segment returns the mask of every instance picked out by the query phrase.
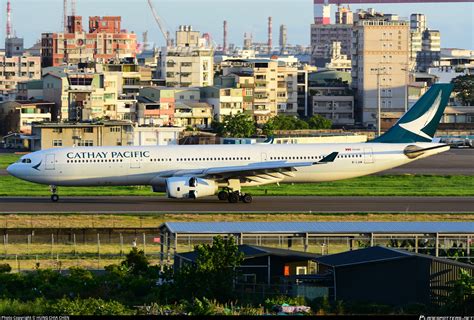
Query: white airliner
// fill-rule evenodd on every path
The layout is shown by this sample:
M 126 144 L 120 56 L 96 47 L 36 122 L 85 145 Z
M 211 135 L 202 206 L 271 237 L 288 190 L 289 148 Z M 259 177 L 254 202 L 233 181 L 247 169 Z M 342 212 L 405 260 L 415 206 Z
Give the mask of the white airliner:
M 57 186 L 102 186 L 149 185 L 156 192 L 166 192 L 169 198 L 198 198 L 217 195 L 220 200 L 227 200 L 231 203 L 243 202 L 248 203 L 252 202 L 251 194 L 242 194 L 241 187 L 283 183 L 312 183 L 353 178 L 372 174 L 399 166 L 449 150 L 447 144 L 433 143 L 432 140 L 448 101 L 452 88 L 451 84 L 435 84 L 391 129 L 381 136 L 368 143 L 306 144 L 302 145 L 294 144 L 277 145 L 273 144 L 182 146 L 113 147 L 81 147 L 50 149 L 36 152 L 24 156 L 16 163 L 8 167 L 8 173 L 23 180 L 51 186 L 51 201 L 58 202 Z

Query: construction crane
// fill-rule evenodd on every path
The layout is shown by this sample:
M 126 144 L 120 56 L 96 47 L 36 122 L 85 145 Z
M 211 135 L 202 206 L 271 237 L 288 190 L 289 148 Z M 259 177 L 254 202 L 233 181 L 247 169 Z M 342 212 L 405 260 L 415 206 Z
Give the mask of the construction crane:
M 165 40 L 166 47 L 167 45 L 168 47 L 169 39 L 169 32 L 166 31 L 162 20 L 156 11 L 153 5 L 152 0 L 147 0 L 149 6 L 156 22 Z

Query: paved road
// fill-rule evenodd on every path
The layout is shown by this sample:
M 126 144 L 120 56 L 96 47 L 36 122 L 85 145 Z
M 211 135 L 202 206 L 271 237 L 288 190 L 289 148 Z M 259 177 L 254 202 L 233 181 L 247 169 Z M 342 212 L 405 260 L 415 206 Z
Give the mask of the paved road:
M 455 212 L 459 213 L 474 212 L 474 197 L 256 197 L 253 204 L 231 204 L 212 199 L 186 200 L 175 200 L 159 197 L 64 197 L 57 203 L 51 203 L 49 198 L 22 198 L 0 198 L 0 212 L 5 213 L 150 213 L 228 213 L 235 212 L 239 213 L 278 212 L 385 212 L 437 212 L 448 213 Z
M 453 149 L 443 154 L 433 156 L 429 158 L 416 161 L 408 165 L 397 168 L 380 173 L 381 175 L 390 174 L 419 174 L 442 175 L 474 175 L 474 149 Z M 5 169 L 0 169 L 0 176 L 8 175 Z

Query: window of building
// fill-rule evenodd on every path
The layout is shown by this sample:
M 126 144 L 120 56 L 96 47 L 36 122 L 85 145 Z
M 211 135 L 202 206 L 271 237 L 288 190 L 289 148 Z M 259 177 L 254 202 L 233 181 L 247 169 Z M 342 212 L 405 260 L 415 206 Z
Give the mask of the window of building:
M 84 128 L 84 133 L 93 133 L 93 128 L 91 127 L 86 127 L 88 128 Z
M 62 128 L 53 128 L 53 133 L 62 133 Z
M 90 147 L 94 146 L 93 140 L 81 140 L 78 144 L 78 146 Z
M 62 147 L 62 140 L 53 140 L 53 144 L 52 142 L 53 147 Z

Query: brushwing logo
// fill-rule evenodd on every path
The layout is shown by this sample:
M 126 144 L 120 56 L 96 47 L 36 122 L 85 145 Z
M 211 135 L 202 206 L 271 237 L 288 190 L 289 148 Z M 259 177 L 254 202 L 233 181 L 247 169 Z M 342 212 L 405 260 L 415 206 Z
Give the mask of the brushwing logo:
M 439 94 L 433 104 L 428 111 L 418 118 L 410 122 L 399 124 L 402 128 L 415 134 L 423 137 L 428 139 L 432 139 L 432 137 L 422 131 L 434 118 L 441 103 L 442 95 L 442 90 Z
M 36 165 L 32 167 L 34 169 L 38 171 L 40 171 L 39 168 L 42 163 L 42 161 L 39 161 L 41 162 Z

